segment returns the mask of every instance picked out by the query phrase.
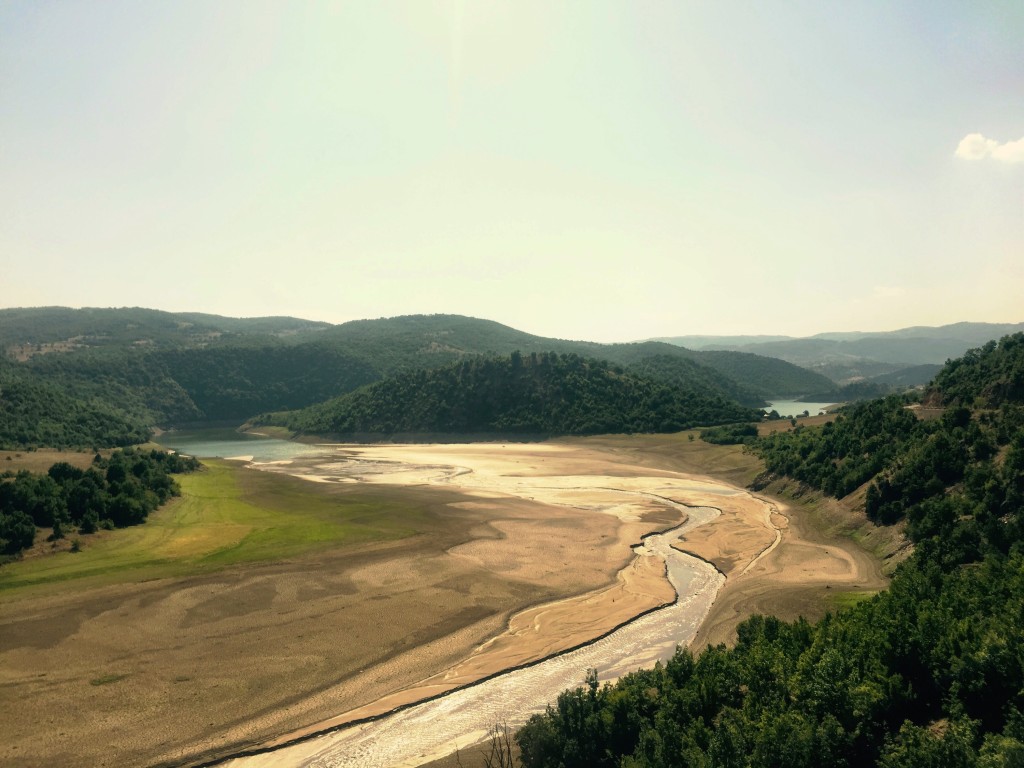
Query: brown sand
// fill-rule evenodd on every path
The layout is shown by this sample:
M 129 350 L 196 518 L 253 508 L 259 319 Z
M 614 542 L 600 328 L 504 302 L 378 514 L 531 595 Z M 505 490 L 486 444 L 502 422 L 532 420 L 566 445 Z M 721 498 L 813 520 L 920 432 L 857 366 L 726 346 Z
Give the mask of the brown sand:
M 745 493 L 688 472 L 675 444 L 623 439 L 524 445 L 380 446 L 346 448 L 366 460 L 405 464 L 373 468 L 350 485 L 331 485 L 334 492 L 374 487 L 425 506 L 429 532 L 409 539 L 261 566 L 236 567 L 214 575 L 113 587 L 4 603 L 0 626 L 0 761 L 12 765 L 185 763 L 270 740 L 326 720 L 369 713 L 570 647 L 666 600 L 658 561 L 634 561 L 629 547 L 645 533 L 677 523 L 681 515 L 653 497 L 722 508 L 721 520 L 689 533 L 684 547 L 713 563 L 730 578 L 697 641 L 724 640 L 751 608 L 785 614 L 821 592 L 822 582 L 861 585 L 875 564 L 837 545 L 819 543 L 790 515 L 788 520 Z M 314 464 L 267 467 L 312 478 L 323 472 Z

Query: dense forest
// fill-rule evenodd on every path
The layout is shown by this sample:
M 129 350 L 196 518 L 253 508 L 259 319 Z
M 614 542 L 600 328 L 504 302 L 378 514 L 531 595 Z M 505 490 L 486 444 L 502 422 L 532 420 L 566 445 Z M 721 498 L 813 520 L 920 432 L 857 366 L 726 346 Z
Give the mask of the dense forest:
M 237 319 L 191 313 L 169 313 L 143 309 L 70 309 L 58 308 L 0 309 L 0 447 L 19 449 L 41 445 L 78 448 L 111 447 L 137 442 L 151 427 L 200 422 L 240 422 L 262 412 L 301 409 L 396 375 L 448 366 L 461 360 L 498 355 L 557 353 L 601 359 L 709 400 L 725 399 L 749 406 L 761 406 L 766 396 L 791 396 L 832 387 L 830 380 L 783 361 L 742 353 L 699 353 L 662 343 L 606 344 L 551 339 L 530 335 L 494 322 L 450 315 L 416 316 L 352 322 L 334 326 L 291 318 Z M 35 403 L 53 402 L 47 418 L 41 418 Z
M 1024 399 L 1024 336 L 1018 334 L 971 352 L 943 369 L 925 400 L 946 409 L 940 419 L 920 421 L 896 398 L 852 408 L 833 424 L 783 433 L 753 443 L 773 473 L 789 475 L 839 497 L 868 482 L 868 512 L 883 522 L 906 518 L 915 553 L 899 568 L 888 591 L 813 624 L 756 617 L 740 625 L 736 647 L 710 647 L 696 654 L 681 649 L 669 662 L 601 687 L 592 679 L 586 687 L 563 693 L 545 714 L 534 716 L 517 736 L 523 766 L 725 767 L 878 766 L 893 768 L 962 766 L 984 768 L 1024 765 Z
M 107 459 L 97 455 L 89 468 L 84 470 L 63 462 L 56 463 L 44 474 L 21 471 L 0 474 L 0 555 L 12 555 L 32 546 L 38 528 L 52 528 L 51 538 L 59 539 L 74 529 L 83 534 L 92 533 L 101 528 L 118 528 L 143 523 L 151 511 L 180 493 L 172 474 L 195 471 L 200 465 L 196 459 L 154 450 L 148 452 L 127 448 L 113 452 Z
M 92 385 L 78 390 L 42 376 L 34 376 L 0 359 L 0 448 L 18 449 L 39 446 L 59 448 L 81 448 L 121 446 L 144 442 L 150 434 L 147 421 L 125 409 L 122 404 L 114 404 L 107 394 L 100 396 Z
M 474 357 L 442 368 L 411 371 L 367 386 L 323 404 L 295 412 L 264 415 L 253 423 L 279 425 L 299 432 L 367 436 L 388 436 L 398 434 L 487 434 L 550 435 L 678 431 L 696 425 L 751 420 L 757 412 L 696 388 L 686 389 L 642 376 L 607 362 L 556 353 L 513 354 L 507 358 Z

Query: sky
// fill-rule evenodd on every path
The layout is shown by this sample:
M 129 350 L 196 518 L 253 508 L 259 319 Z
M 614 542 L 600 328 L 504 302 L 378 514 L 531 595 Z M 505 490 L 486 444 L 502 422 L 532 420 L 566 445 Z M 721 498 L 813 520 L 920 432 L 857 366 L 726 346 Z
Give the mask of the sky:
M 431 0 L 346 2 L 7 0 L 0 5 L 0 306 L 137 306 L 238 316 L 288 315 L 332 322 L 407 314 L 454 313 L 490 319 L 539 335 L 609 342 L 688 334 L 811 334 L 825 331 L 880 330 L 963 321 L 1024 322 L 1024 2 L 664 2 Z

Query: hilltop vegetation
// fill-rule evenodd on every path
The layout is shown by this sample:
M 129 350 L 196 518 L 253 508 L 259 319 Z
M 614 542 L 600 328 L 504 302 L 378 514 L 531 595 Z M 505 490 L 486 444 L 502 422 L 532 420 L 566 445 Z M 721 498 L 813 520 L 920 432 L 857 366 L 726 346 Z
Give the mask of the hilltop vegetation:
M 815 624 L 756 617 L 741 625 L 736 648 L 711 647 L 696 655 L 682 649 L 667 665 L 625 676 L 615 685 L 599 687 L 593 679 L 586 688 L 563 693 L 544 715 L 535 716 L 517 736 L 524 766 L 622 766 L 650 768 L 676 766 L 882 766 L 889 768 L 956 766 L 986 768 L 1020 765 L 1024 757 L 1024 514 L 1024 337 L 1021 333 L 971 352 L 942 369 L 926 399 L 946 408 L 941 419 L 920 422 L 895 397 L 848 410 L 837 422 L 753 441 L 771 472 L 795 477 L 839 497 L 870 481 L 867 513 L 884 522 L 906 518 L 915 553 L 898 569 L 889 590 Z
M 108 447 L 145 442 L 150 432 L 144 420 L 135 418 L 105 397 L 99 397 L 92 388 L 76 392 L 44 377 L 31 375 L 0 360 L 0 447 L 19 449 L 36 446 L 63 447 Z
M 259 335 L 287 337 L 302 333 L 312 333 L 330 324 L 283 317 L 237 319 L 199 313 L 173 313 L 141 308 L 90 308 L 42 307 L 0 309 L 0 347 L 17 357 L 23 357 L 100 347 L 118 347 L 171 348 L 203 346 L 226 338 Z
M 789 395 L 830 386 L 822 377 L 780 361 L 739 353 L 702 354 L 659 343 L 609 345 L 541 338 L 489 321 L 448 315 L 418 316 L 352 322 L 334 326 L 290 318 L 235 319 L 191 313 L 174 314 L 143 309 L 38 309 L 0 310 L 0 343 L 7 354 L 0 362 L 0 447 L 111 447 L 140 441 L 151 427 L 197 422 L 241 422 L 259 413 L 306 408 L 389 377 L 447 366 L 462 360 L 496 355 L 557 353 L 605 360 L 640 378 L 657 379 L 663 386 L 685 390 L 689 416 L 665 416 L 664 423 L 705 423 L 708 414 L 719 411 L 719 399 L 756 407 L 769 395 Z M 53 402 L 49 419 L 41 419 L 34 403 Z M 637 423 L 637 416 L 609 420 L 606 413 L 600 417 L 605 423 Z M 533 422 L 550 423 L 546 416 Z
M 687 390 L 648 378 L 606 362 L 571 355 L 515 353 L 503 358 L 474 357 L 442 368 L 418 370 L 392 377 L 319 405 L 295 413 L 275 414 L 257 419 L 255 423 L 279 425 L 307 433 L 382 436 L 398 434 L 506 434 L 527 435 L 590 434 L 617 432 L 674 432 L 696 425 L 749 420 L 758 414 L 718 395 L 709 395 L 697 388 Z

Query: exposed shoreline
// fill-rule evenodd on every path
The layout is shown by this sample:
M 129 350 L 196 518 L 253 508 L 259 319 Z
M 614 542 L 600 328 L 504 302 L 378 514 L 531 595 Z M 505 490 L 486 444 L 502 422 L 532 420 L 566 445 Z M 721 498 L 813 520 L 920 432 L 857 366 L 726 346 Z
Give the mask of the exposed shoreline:
M 462 662 L 411 687 L 398 691 L 372 703 L 265 742 L 258 749 L 262 751 L 371 719 L 514 669 L 537 663 L 572 648 L 582 647 L 666 603 L 645 605 L 658 585 L 669 586 L 662 576 L 647 580 L 647 589 L 633 595 L 634 599 L 614 612 L 595 610 L 594 598 L 616 587 L 608 587 L 574 598 L 568 598 L 522 611 L 511 619 L 506 631 L 488 640 Z M 786 520 L 771 503 L 734 486 L 686 474 L 632 467 L 632 481 L 638 477 L 668 488 L 666 500 L 688 505 L 724 507 L 722 519 L 691 532 L 685 544 L 676 547 L 705 561 L 729 578 L 748 571 L 781 543 L 781 526 L 773 524 L 773 516 Z M 544 486 L 510 487 L 510 475 L 495 471 L 493 454 L 503 454 L 520 463 L 523 447 L 460 445 L 426 446 L 418 445 L 339 445 L 338 449 L 352 454 L 356 459 L 389 463 L 396 471 L 376 477 L 375 481 L 415 484 L 427 481 L 458 485 L 461 490 L 486 489 L 535 494 Z M 556 607 L 561 608 L 557 621 L 550 624 L 557 639 L 533 626 L 533 632 L 520 631 L 525 619 Z M 594 475 L 585 491 L 589 495 L 641 493 L 611 486 L 622 476 Z M 289 472 L 313 480 L 319 479 L 305 467 L 279 465 L 272 470 Z M 587 629 L 573 633 L 564 630 L 582 615 L 589 619 Z M 645 561 L 636 557 L 617 577 L 620 587 L 631 570 Z M 482 483 L 472 482 L 477 466 L 492 472 Z M 469 467 L 469 472 L 439 472 L 439 465 Z M 547 491 L 567 492 L 566 484 L 552 482 Z M 549 478 L 561 477 L 552 467 L 548 467 Z M 494 645 L 504 649 L 503 653 L 492 652 Z M 444 455 L 448 461 L 439 462 L 438 455 Z M 683 483 L 690 488 L 672 488 Z
M 9 708 L 0 759 L 14 766 L 53 765 L 75 759 L 96 764 L 194 765 L 207 763 L 356 712 L 369 713 L 424 696 L 426 680 L 439 691 L 584 644 L 666 601 L 667 582 L 649 561 L 637 566 L 631 547 L 645 534 L 677 525 L 681 517 L 643 494 L 722 509 L 719 520 L 687 534 L 681 549 L 714 565 L 727 579 L 692 646 L 725 641 L 751 609 L 791 617 L 820 613 L 826 586 L 872 589 L 885 584 L 863 576 L 878 563 L 863 553 L 851 562 L 853 543 L 815 533 L 776 499 L 757 499 L 742 488 L 751 459 L 733 471 L 729 451 L 688 441 L 682 436 L 565 439 L 538 444 L 381 445 L 345 446 L 337 456 L 355 459 L 355 475 L 319 484 L 316 494 L 364 494 L 421 504 L 435 533 L 178 579 L 114 586 L 23 603 L 2 622 L 8 638 L 0 646 L 0 682 L 22 706 Z M 312 476 L 319 470 L 301 461 L 263 466 L 273 473 Z M 44 645 L 30 633 L 42 621 L 49 630 Z M 116 683 L 93 687 L 109 671 L 122 675 Z M 54 653 L 64 660 L 59 671 L 52 669 Z M 785 516 L 765 511 L 773 500 Z

